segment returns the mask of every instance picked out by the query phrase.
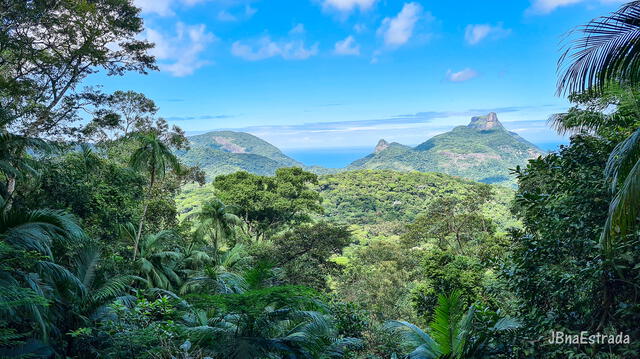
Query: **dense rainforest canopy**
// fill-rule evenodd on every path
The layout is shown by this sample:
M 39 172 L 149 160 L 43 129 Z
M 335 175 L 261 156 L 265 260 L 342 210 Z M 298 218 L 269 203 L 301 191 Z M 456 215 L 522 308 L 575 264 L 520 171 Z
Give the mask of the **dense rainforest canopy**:
M 513 169 L 518 189 L 473 182 L 439 173 L 402 173 L 389 170 L 362 170 L 319 176 L 297 166 L 283 167 L 270 176 L 241 171 L 217 177 L 206 183 L 203 171 L 180 162 L 176 155 L 191 145 L 182 130 L 157 117 L 157 105 L 143 94 L 124 90 L 108 94 L 78 85 L 98 70 L 116 77 L 157 68 L 148 51 L 153 44 L 138 40 L 143 21 L 130 0 L 1 1 L 0 6 L 0 293 L 0 357 L 6 358 L 632 358 L 640 357 L 639 240 L 638 234 L 640 85 L 638 81 L 638 31 L 640 3 L 632 2 L 617 13 L 587 25 L 566 58 L 567 74 L 560 79 L 560 91 L 568 91 L 575 107 L 551 119 L 558 130 L 574 134 L 569 145 Z M 578 335 L 582 332 L 629 336 L 628 343 L 549 344 L 551 331 Z

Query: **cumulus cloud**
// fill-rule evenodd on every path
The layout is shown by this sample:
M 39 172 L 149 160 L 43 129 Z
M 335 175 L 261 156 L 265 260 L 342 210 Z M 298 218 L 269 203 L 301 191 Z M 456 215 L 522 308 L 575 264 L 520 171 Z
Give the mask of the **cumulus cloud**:
M 242 41 L 235 41 L 231 47 L 231 53 L 235 56 L 250 61 L 257 61 L 275 57 L 280 57 L 286 60 L 303 60 L 311 57 L 317 55 L 319 47 L 318 42 L 308 47 L 307 47 L 304 39 L 305 29 L 303 24 L 298 24 L 289 31 L 288 38 L 276 40 L 272 39 L 269 35 L 265 35 L 257 39 Z
M 495 39 L 502 38 L 508 36 L 512 30 L 503 28 L 503 25 L 499 23 L 499 24 L 493 26 L 489 24 L 471 24 L 466 27 L 465 34 L 465 41 L 471 45 L 475 45 L 481 42 L 486 39 Z
M 624 3 L 628 0 L 533 0 L 531 7 L 527 11 L 528 13 L 541 15 L 548 14 L 561 7 L 572 5 L 585 2 L 597 2 L 605 4 L 618 3 Z
M 394 47 L 403 45 L 409 41 L 413 34 L 414 30 L 416 24 L 423 14 L 423 9 L 421 5 L 415 2 L 405 3 L 401 11 L 393 18 L 388 17 L 383 20 L 382 25 L 378 30 L 378 35 L 382 36 L 386 45 Z
M 323 0 L 323 8 L 328 9 L 335 10 L 339 12 L 345 13 L 349 13 L 358 8 L 362 11 L 368 10 L 375 4 L 377 0 Z
M 334 48 L 334 53 L 338 55 L 360 55 L 360 46 L 356 42 L 353 36 L 349 36 L 343 40 L 336 42 Z
M 470 80 L 478 76 L 478 73 L 474 70 L 470 68 L 466 68 L 462 70 L 457 72 L 454 72 L 450 70 L 449 70 L 446 75 L 448 81 L 453 82 L 462 82 Z
M 200 58 L 201 53 L 206 49 L 207 45 L 217 40 L 215 35 L 207 31 L 205 24 L 193 25 L 188 25 L 181 22 L 176 23 L 176 33 L 173 35 L 167 35 L 150 28 L 145 31 L 146 39 L 156 44 L 155 47 L 149 52 L 158 59 L 160 69 L 178 77 L 189 75 L 210 62 Z

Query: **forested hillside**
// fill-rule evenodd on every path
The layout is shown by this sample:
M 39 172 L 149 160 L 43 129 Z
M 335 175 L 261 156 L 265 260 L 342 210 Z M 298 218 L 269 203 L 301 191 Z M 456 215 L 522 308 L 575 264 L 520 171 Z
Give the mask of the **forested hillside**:
M 230 131 L 215 131 L 188 137 L 190 145 L 188 149 L 176 151 L 177 156 L 188 165 L 201 167 L 209 180 L 220 174 L 227 174 L 239 171 L 245 171 L 260 175 L 273 175 L 278 168 L 295 166 L 305 168 L 316 173 L 328 173 L 333 171 L 319 167 L 309 167 L 283 154 L 279 149 L 267 142 L 257 137 L 247 133 Z
M 222 133 L 189 141 L 184 130 L 159 117 L 157 104 L 143 93 L 81 86 L 86 78 L 100 80 L 100 73 L 112 76 L 141 76 L 158 68 L 149 42 L 140 38 L 144 28 L 139 9 L 129 0 L 8 1 L 0 7 L 0 279 L 0 358 L 362 359 L 563 358 L 627 359 L 640 357 L 640 265 L 640 180 L 640 86 L 637 82 L 639 43 L 640 3 L 629 3 L 613 16 L 579 29 L 577 47 L 570 47 L 559 91 L 570 91 L 571 109 L 552 118 L 552 124 L 559 132 L 572 134 L 570 144 L 515 168 L 516 190 L 442 174 L 379 170 L 361 170 L 321 176 L 291 164 L 264 175 L 237 170 L 208 180 L 200 164 L 178 157 L 190 148 L 259 156 L 288 164 L 279 151 L 248 136 Z M 559 333 L 576 338 L 588 334 L 589 343 L 549 343 Z M 405 147 L 381 143 L 380 153 Z M 473 121 L 486 131 L 489 118 Z M 585 47 L 595 34 L 598 44 Z
M 378 145 L 375 152 L 366 157 L 356 161 L 349 165 L 346 169 L 388 169 L 402 171 L 440 172 L 490 184 L 494 183 L 511 186 L 515 183 L 515 179 L 510 173 L 510 169 L 527 164 L 527 160 L 541 156 L 544 152 L 518 135 L 505 129 L 498 119 L 496 113 L 491 113 L 486 116 L 473 117 L 468 126 L 459 126 L 448 132 L 433 137 L 413 148 L 396 143 L 387 144 L 383 139 Z

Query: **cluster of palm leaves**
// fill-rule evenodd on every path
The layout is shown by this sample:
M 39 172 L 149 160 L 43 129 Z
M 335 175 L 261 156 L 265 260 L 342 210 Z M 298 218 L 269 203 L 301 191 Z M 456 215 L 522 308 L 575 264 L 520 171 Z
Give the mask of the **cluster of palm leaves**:
M 587 93 L 593 95 L 604 95 L 612 84 L 628 87 L 638 86 L 640 79 L 640 1 L 631 1 L 609 16 L 598 18 L 579 28 L 573 34 L 579 34 L 576 40 L 570 43 L 559 63 L 563 73 L 558 83 L 558 93 Z M 605 256 L 612 260 L 617 239 L 622 239 L 638 230 L 638 218 L 640 211 L 640 127 L 637 130 L 617 145 L 611 154 L 607 165 L 606 174 L 611 181 L 611 189 L 614 197 L 610 205 L 609 215 L 602 236 L 602 243 Z M 606 116 L 594 117 L 586 116 L 581 119 L 565 122 L 560 118 L 555 124 L 563 133 L 579 130 L 596 130 L 604 124 L 612 119 Z
M 499 353 L 499 349 L 494 346 L 492 341 L 501 332 L 517 329 L 520 325 L 517 320 L 506 317 L 501 318 L 479 329 L 477 325 L 477 307 L 473 305 L 466 310 L 461 299 L 460 292 L 453 292 L 450 296 L 440 295 L 438 299 L 438 305 L 435 310 L 434 318 L 426 332 L 414 324 L 402 321 L 391 321 L 386 324 L 387 329 L 399 334 L 405 347 L 410 348 L 410 353 L 406 356 L 411 359 L 456 359 L 489 358 Z
M 266 306 L 256 313 L 234 312 L 220 316 L 209 317 L 206 311 L 196 311 L 186 317 L 185 320 L 190 338 L 204 348 L 209 355 L 218 358 L 251 359 L 256 358 L 335 358 L 342 357 L 348 348 L 357 348 L 361 343 L 359 339 L 339 337 L 331 318 L 319 311 L 307 310 L 297 305 L 287 306 Z

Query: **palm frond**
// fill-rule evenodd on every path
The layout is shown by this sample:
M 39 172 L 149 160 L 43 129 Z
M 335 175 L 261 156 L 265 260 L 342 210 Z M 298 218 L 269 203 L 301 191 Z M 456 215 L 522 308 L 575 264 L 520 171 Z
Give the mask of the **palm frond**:
M 561 135 L 569 135 L 583 133 L 596 133 L 601 128 L 605 126 L 610 119 L 610 117 L 600 112 L 594 112 L 572 108 L 566 113 L 560 113 L 552 115 L 547 121 L 548 125 Z
M 439 356 L 441 352 L 439 345 L 430 335 L 420 328 L 413 324 L 405 321 L 387 321 L 383 328 L 392 332 L 400 334 L 402 336 L 403 344 L 410 347 L 417 348 L 413 350 L 421 349 L 419 351 L 424 358 L 435 358 Z
M 78 255 L 75 260 L 75 273 L 85 287 L 89 288 L 92 284 L 95 277 L 96 270 L 99 262 L 101 253 L 97 247 L 92 246 L 81 249 Z
M 614 238 L 619 237 L 623 238 L 634 230 L 637 226 L 637 221 L 640 214 L 640 161 L 637 161 L 628 173 L 622 185 L 610 203 L 609 210 L 609 214 L 601 238 L 601 244 L 606 257 L 610 260 L 614 253 L 615 245 Z
M 461 294 L 459 291 L 455 291 L 448 296 L 442 295 L 438 295 L 438 304 L 435 309 L 434 318 L 430 326 L 432 338 L 437 342 L 442 353 L 445 354 L 451 353 L 454 349 L 455 343 L 459 334 L 459 329 L 458 324 L 464 314 L 462 306 Z
M 589 90 L 602 92 L 608 82 L 634 83 L 640 80 L 640 30 L 640 1 L 632 1 L 610 15 L 598 18 L 570 33 L 569 38 L 577 33 L 581 36 L 571 42 L 564 51 L 558 63 L 558 68 L 561 73 L 558 83 L 558 93 L 579 93 Z

